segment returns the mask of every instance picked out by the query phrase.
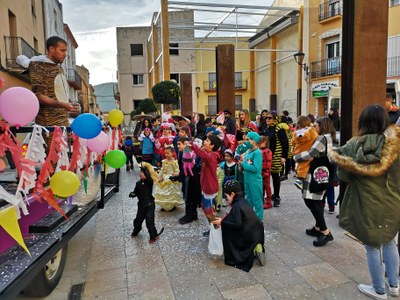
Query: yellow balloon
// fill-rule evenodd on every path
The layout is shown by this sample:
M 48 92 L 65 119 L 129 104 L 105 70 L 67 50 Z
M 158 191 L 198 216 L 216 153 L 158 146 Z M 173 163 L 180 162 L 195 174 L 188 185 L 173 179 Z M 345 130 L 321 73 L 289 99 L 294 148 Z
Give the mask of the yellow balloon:
M 122 112 L 121 111 L 116 109 L 112 109 L 109 113 L 108 117 L 110 124 L 114 127 L 118 126 L 119 125 L 123 122 L 124 117 Z
M 54 194 L 61 197 L 68 197 L 76 193 L 78 190 L 80 186 L 80 181 L 77 175 L 74 173 L 70 171 L 60 171 L 56 173 L 50 178 L 50 187 Z

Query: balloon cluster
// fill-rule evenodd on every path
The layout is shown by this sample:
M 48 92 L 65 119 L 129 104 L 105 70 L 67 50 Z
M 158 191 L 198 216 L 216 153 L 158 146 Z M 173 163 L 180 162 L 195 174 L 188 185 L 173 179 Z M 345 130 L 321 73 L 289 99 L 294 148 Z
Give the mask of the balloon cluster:
M 34 93 L 27 89 L 22 87 L 12 87 L 5 90 L 0 96 L 0 115 L 12 126 L 25 126 L 34 120 L 39 111 L 39 101 Z M 111 142 L 109 137 L 106 133 L 102 131 L 102 124 L 99 118 L 93 114 L 88 113 L 84 113 L 75 118 L 71 125 L 72 131 L 79 137 L 87 140 L 87 145 L 90 150 L 97 153 L 102 153 L 108 150 Z M 68 171 L 59 171 L 52 176 L 50 180 L 50 187 L 54 194 L 63 197 L 68 197 L 74 194 L 78 191 L 81 182 L 75 173 Z M 104 160 L 110 167 L 119 168 L 123 166 L 127 160 L 124 152 L 119 150 L 111 150 L 104 156 Z M 124 118 L 123 114 L 120 110 L 114 109 L 109 112 L 109 121 L 112 126 L 116 127 L 122 123 Z M 5 168 L 4 163 L 1 159 L 0 164 L 0 172 Z M 1 81 L 2 85 L 5 81 Z

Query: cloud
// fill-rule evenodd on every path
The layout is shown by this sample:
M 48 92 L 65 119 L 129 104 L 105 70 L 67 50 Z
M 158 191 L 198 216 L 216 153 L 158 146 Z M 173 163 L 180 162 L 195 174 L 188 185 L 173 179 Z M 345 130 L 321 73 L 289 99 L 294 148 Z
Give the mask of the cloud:
M 77 64 L 83 65 L 89 69 L 90 75 L 90 82 L 95 85 L 105 82 L 116 81 L 116 57 L 117 53 L 116 46 L 116 31 L 115 27 L 126 26 L 149 26 L 153 13 L 160 10 L 160 0 L 60 0 L 63 6 L 64 22 L 68 24 L 72 31 L 79 46 L 76 50 Z M 206 15 L 196 12 L 196 21 L 218 22 L 225 13 Z M 250 0 L 245 4 L 258 5 L 270 5 L 274 0 Z M 260 21 L 260 17 L 247 15 L 239 18 L 247 18 L 250 23 L 256 24 Z M 243 3 L 243 0 L 231 0 L 230 4 L 238 4 Z M 197 2 L 212 2 L 208 0 L 197 0 Z M 234 22 L 234 16 L 232 20 L 230 23 Z

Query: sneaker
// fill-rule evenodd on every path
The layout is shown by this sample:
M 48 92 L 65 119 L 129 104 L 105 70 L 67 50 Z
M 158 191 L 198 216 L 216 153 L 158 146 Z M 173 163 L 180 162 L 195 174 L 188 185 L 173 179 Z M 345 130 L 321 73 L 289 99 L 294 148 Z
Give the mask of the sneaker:
M 318 236 L 316 240 L 313 241 L 313 245 L 316 247 L 320 247 L 323 246 L 328 243 L 328 242 L 333 240 L 333 237 L 330 231 L 327 235 L 322 234 L 322 233 Z
M 280 205 L 281 199 L 278 195 L 278 197 L 273 197 L 273 206 L 275 207 L 279 207 Z
M 358 284 L 358 288 L 360 292 L 374 299 L 381 300 L 379 299 L 385 300 L 383 299 L 387 299 L 387 297 L 386 293 L 382 294 L 377 293 L 374 288 L 370 285 Z
M 266 261 L 265 253 L 261 244 L 259 242 L 254 249 L 254 254 L 256 259 L 257 259 L 261 266 L 264 266 Z
M 330 214 L 334 214 L 335 212 L 335 206 L 333 205 L 329 205 L 329 209 L 328 213 Z
M 306 234 L 311 236 L 318 237 L 321 235 L 321 232 L 318 230 L 313 226 L 314 227 L 306 229 Z
M 294 182 L 294 184 L 298 189 L 303 190 L 303 181 L 300 179 L 296 179 Z
M 159 236 L 163 233 L 164 229 L 164 227 L 161 228 L 161 229 L 153 239 L 152 237 L 149 241 L 149 243 L 154 243 L 158 241 L 160 237 Z
M 398 297 L 399 295 L 399 285 L 392 287 L 394 286 L 391 286 L 386 280 L 386 285 L 388 286 L 389 294 L 390 296 L 394 297 Z

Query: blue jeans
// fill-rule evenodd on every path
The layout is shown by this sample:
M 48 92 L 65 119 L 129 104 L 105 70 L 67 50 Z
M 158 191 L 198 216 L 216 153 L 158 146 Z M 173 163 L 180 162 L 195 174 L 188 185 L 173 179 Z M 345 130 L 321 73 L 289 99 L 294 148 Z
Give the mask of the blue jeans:
M 391 286 L 397 286 L 399 283 L 399 279 L 397 275 L 399 268 L 399 256 L 396 244 L 394 239 L 379 248 L 374 247 L 367 245 L 365 245 L 369 271 L 372 281 L 372 285 L 376 292 L 381 293 L 385 293 L 385 270 L 388 277 L 388 281 Z M 381 255 L 383 251 L 383 262 Z

